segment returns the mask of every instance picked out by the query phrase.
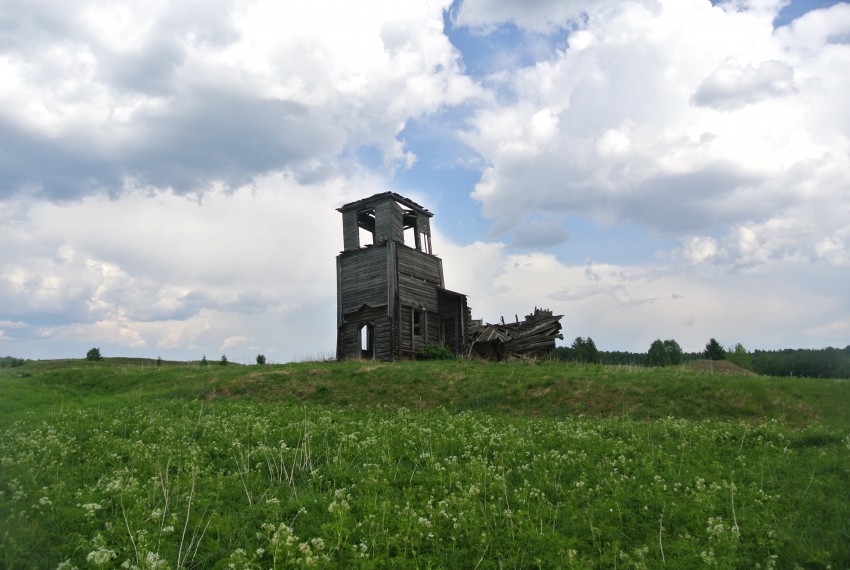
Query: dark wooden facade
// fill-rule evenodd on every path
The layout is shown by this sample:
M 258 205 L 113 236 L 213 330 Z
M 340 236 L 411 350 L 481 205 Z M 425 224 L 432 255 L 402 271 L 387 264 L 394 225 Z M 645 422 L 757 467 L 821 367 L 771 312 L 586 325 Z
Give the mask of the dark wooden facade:
M 466 296 L 445 289 L 442 262 L 431 250 L 430 212 L 414 202 L 390 191 L 341 206 L 338 210 L 342 215 L 344 250 L 337 258 L 338 322 L 337 359 L 366 358 L 393 360 L 413 358 L 419 350 L 430 344 L 445 344 L 456 354 L 464 354 L 470 319 Z

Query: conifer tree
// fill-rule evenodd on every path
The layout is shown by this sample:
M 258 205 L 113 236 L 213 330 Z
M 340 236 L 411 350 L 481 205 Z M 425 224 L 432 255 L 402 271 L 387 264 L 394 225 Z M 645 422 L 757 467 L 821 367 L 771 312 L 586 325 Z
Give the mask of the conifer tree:
M 704 354 L 706 359 L 711 360 L 724 360 L 726 357 L 726 352 L 716 339 L 712 338 L 707 344 L 705 348 Z

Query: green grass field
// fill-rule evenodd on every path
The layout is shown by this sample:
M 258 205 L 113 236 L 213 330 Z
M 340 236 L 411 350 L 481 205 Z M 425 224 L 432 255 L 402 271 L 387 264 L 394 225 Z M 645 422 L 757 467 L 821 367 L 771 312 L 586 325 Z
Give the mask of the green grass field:
M 651 369 L 551 363 L 425 362 L 385 363 L 305 363 L 276 366 L 200 366 L 121 359 L 99 361 L 42 361 L 0 370 L 0 564 L 4 568 L 287 568 L 295 566 L 381 568 L 850 568 L 850 382 L 793 378 L 783 379 L 708 373 L 684 368 Z

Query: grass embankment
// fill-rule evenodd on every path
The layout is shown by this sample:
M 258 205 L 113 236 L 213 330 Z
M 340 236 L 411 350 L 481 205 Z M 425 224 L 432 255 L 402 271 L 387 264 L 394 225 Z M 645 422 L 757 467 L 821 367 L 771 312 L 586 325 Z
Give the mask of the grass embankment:
M 680 368 L 650 369 L 535 363 L 442 362 L 378 363 L 307 363 L 278 366 L 188 366 L 113 360 L 38 362 L 0 372 L 0 567 L 54 567 L 67 561 L 69 567 L 279 567 L 308 564 L 341 567 L 700 567 L 850 568 L 850 382 L 720 375 Z
M 697 368 L 680 367 L 656 368 L 588 365 L 557 362 L 498 363 L 477 361 L 379 363 L 365 361 L 291 364 L 268 366 L 210 365 L 204 366 L 167 363 L 156 367 L 151 360 L 128 363 L 126 359 L 110 359 L 98 362 L 72 360 L 36 362 L 4 372 L 5 398 L 0 403 L 0 414 L 37 407 L 95 401 L 105 405 L 116 402 L 168 398 L 212 400 L 238 398 L 261 402 L 310 403 L 371 408 L 377 406 L 403 407 L 419 410 L 443 407 L 452 412 L 475 411 L 521 417 L 560 418 L 576 416 L 603 417 L 626 415 L 634 419 L 676 418 L 761 421 L 775 419 L 790 426 L 804 426 L 816 422 L 831 426 L 850 426 L 850 382 L 838 380 L 757 377 L 742 370 L 742 374 L 716 374 Z

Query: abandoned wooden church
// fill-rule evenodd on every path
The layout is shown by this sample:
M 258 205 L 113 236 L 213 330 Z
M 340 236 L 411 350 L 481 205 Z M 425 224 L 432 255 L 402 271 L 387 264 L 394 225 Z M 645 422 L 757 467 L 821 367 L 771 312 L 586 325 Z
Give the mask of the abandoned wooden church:
M 427 345 L 438 344 L 446 346 L 456 355 L 474 355 L 500 359 L 515 355 L 510 346 L 530 356 L 554 351 L 556 338 L 560 338 L 560 316 L 553 316 L 551 311 L 537 311 L 523 322 L 498 325 L 484 325 L 472 319 L 466 295 L 446 289 L 441 259 L 432 253 L 430 224 L 431 212 L 411 200 L 392 192 L 385 192 L 341 206 L 338 210 L 342 215 L 344 249 L 337 257 L 337 301 L 338 313 L 337 358 L 341 360 L 355 358 L 387 360 L 412 359 Z

